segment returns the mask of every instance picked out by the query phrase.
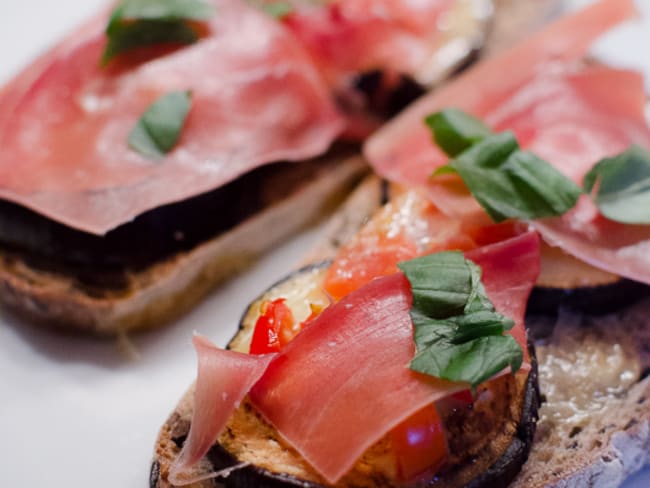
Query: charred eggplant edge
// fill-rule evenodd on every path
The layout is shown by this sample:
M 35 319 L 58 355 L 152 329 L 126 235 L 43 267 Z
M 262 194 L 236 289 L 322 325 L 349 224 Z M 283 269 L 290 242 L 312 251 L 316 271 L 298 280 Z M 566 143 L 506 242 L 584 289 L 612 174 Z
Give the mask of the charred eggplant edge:
M 567 308 L 590 315 L 603 315 L 616 312 L 622 308 L 633 304 L 650 295 L 650 285 L 620 277 L 610 283 L 592 286 L 585 286 L 574 288 L 535 286 L 528 301 L 527 314 L 555 316 L 560 308 Z

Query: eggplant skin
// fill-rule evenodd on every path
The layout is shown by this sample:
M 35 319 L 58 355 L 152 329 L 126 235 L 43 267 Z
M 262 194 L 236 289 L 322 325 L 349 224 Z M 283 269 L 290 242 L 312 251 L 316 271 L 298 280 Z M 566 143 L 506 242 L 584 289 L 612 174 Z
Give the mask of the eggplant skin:
M 302 480 L 287 474 L 279 473 L 275 473 L 253 465 L 231 472 L 227 478 L 220 480 L 223 485 L 230 488 L 294 488 L 298 487 L 303 488 L 326 488 L 326 486 L 310 481 Z M 232 466 L 239 462 L 237 459 L 219 444 L 215 444 L 208 453 L 207 457 L 215 468 Z
M 613 282 L 601 285 L 572 288 L 567 288 L 536 286 L 530 296 L 527 308 L 527 315 L 538 315 L 555 316 L 560 308 L 569 308 L 590 315 L 603 315 L 615 312 L 640 300 L 650 295 L 650 285 L 622 278 L 620 278 Z
M 498 488 L 507 487 L 517 476 L 523 464 L 527 461 L 535 434 L 538 417 L 538 411 L 541 401 L 538 378 L 538 365 L 532 342 L 529 342 L 529 350 L 531 354 L 531 369 L 526 383 L 525 396 L 522 408 L 522 417 L 517 429 L 517 434 L 501 457 L 489 467 L 490 468 L 467 484 L 465 488 L 478 488 L 483 487 Z

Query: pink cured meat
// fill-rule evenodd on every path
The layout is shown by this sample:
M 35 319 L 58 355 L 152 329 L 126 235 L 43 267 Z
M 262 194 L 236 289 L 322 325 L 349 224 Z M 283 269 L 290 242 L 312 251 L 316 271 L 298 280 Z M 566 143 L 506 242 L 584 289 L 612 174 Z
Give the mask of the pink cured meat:
M 526 306 L 530 294 L 540 272 L 540 243 L 537 235 L 533 230 L 524 234 L 503 241 L 466 252 L 465 257 L 480 266 L 482 270 L 482 280 L 488 296 L 498 312 L 514 320 L 516 324 L 510 332 L 524 351 L 527 360 L 528 351 L 524 320 Z
M 332 483 L 340 479 L 353 465 L 366 449 L 401 422 L 425 406 L 454 392 L 467 388 L 466 384 L 449 382 L 420 375 L 407 368 L 414 354 L 413 333 L 409 312 L 411 304 L 410 285 L 402 273 L 373 280 L 327 309 L 292 342 L 283 350 L 251 392 L 251 399 L 261 412 L 319 473 Z M 539 239 L 533 231 L 521 236 L 468 253 L 467 257 L 483 267 L 486 291 L 498 311 L 513 318 L 516 323 L 512 333 L 525 350 L 526 343 L 523 319 L 525 305 L 539 270 Z
M 209 450 L 226 424 L 232 412 L 237 408 L 252 386 L 263 375 L 274 355 L 250 355 L 221 349 L 212 344 L 207 338 L 195 334 L 193 341 L 198 356 L 199 364 L 194 401 L 194 412 L 190 432 L 182 450 L 172 468 L 171 475 L 177 477 L 187 468 L 199 461 Z
M 327 309 L 286 347 L 251 392 L 251 399 L 258 409 L 328 482 L 334 483 L 350 469 L 366 449 L 399 423 L 433 401 L 467 388 L 464 384 L 454 384 L 420 375 L 407 368 L 415 352 L 411 319 L 409 313 L 411 302 L 410 284 L 402 273 L 375 279 Z
M 464 219 L 485 220 L 487 216 L 463 186 L 427 181 L 433 170 L 446 162 L 446 157 L 432 144 L 430 133 L 421 121 L 429 113 L 450 106 L 457 107 L 481 117 L 496 130 L 513 130 L 523 146 L 549 161 L 567 176 L 580 183 L 585 173 L 600 159 L 620 152 L 633 143 L 650 148 L 650 133 L 644 116 L 645 94 L 641 77 L 637 73 L 596 66 L 585 66 L 579 62 L 594 39 L 607 29 L 634 14 L 632 1 L 604 0 L 579 13 L 561 20 L 507 53 L 482 63 L 447 87 L 424 98 L 368 141 L 364 152 L 377 171 L 390 179 L 413 185 L 426 185 L 431 200 L 448 215 Z M 533 224 L 548 242 L 599 268 L 650 284 L 650 227 L 624 225 L 603 218 L 588 198 L 583 196 L 577 207 L 561 218 L 538 221 Z
M 319 74 L 307 54 L 280 24 L 243 2 L 232 0 L 213 0 L 218 11 L 207 25 L 207 35 L 194 44 L 142 62 L 101 68 L 99 62 L 106 41 L 102 32 L 108 19 L 106 13 L 85 25 L 19 75 L 0 94 L 0 198 L 18 203 L 61 223 L 91 233 L 102 234 L 157 206 L 178 201 L 215 189 L 257 166 L 280 160 L 300 160 L 324 153 L 344 125 Z M 162 159 L 152 162 L 127 147 L 128 134 L 149 104 L 171 90 L 192 90 L 192 107 L 177 146 Z
M 284 22 L 296 35 L 311 54 L 330 82 L 335 85 L 348 82 L 360 72 L 378 69 L 391 73 L 407 74 L 416 79 L 419 72 L 425 69 L 440 43 L 440 31 L 435 27 L 439 22 L 442 14 L 449 10 L 454 3 L 450 0 L 424 0 L 399 2 L 392 0 L 337 0 L 324 5 L 307 5 L 303 2 L 296 1 L 296 10 L 285 18 Z
M 216 348 L 201 338 L 195 338 L 200 360 L 195 409 L 190 435 L 177 466 L 177 472 L 199 460 L 207 451 L 234 409 L 263 367 L 267 368 L 250 392 L 250 398 L 261 412 L 323 477 L 333 483 L 347 472 L 366 449 L 403 420 L 433 401 L 468 387 L 462 383 L 452 383 L 418 374 L 407 368 L 414 352 L 412 323 L 410 317 L 411 296 L 410 285 L 402 273 L 375 279 L 328 308 L 268 363 L 270 356 L 245 356 Z M 524 307 L 539 270 L 539 239 L 533 231 L 471 252 L 466 255 L 483 268 L 483 280 L 487 293 L 498 311 L 515 319 L 513 335 L 525 348 Z M 229 403 L 218 404 L 224 394 Z M 345 442 L 340 441 L 344 432 Z

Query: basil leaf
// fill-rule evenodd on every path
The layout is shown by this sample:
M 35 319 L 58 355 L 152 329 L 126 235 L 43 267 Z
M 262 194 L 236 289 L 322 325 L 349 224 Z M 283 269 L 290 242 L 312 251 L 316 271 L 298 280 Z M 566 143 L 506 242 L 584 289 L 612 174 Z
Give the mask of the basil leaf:
M 631 224 L 650 224 L 650 152 L 639 146 L 633 145 L 624 152 L 614 157 L 602 159 L 584 176 L 583 185 L 585 192 L 592 194 L 592 198 L 602 214 L 608 218 L 619 222 Z
M 478 119 L 471 116 L 457 109 L 447 109 L 434 113 L 425 118 L 425 122 L 433 132 L 434 139 L 438 146 L 448 155 L 453 157 L 459 154 L 476 143 L 491 135 L 492 131 Z
M 479 120 L 458 110 L 449 109 L 429 115 L 425 120 L 433 132 L 434 139 L 448 155 L 456 157 L 433 173 L 433 177 L 454 172 L 459 174 L 472 194 L 494 221 L 499 222 L 510 218 L 531 219 L 561 215 L 573 207 L 581 194 L 581 189 L 547 162 L 530 153 L 521 150 L 513 134 L 509 132 L 494 134 Z
M 512 336 L 499 336 L 493 335 L 480 338 L 471 342 L 457 345 L 446 342 L 442 343 L 436 348 L 428 348 L 416 356 L 411 363 L 411 369 L 420 372 L 452 381 L 461 381 L 468 382 L 474 387 L 487 380 L 510 364 L 512 371 L 516 371 L 521 367 L 522 357 L 521 349 Z
M 459 174 L 476 199 L 496 223 L 510 218 L 531 219 L 561 215 L 573 207 L 581 194 L 581 189 L 548 163 L 529 152 L 521 151 L 513 134 L 509 132 L 505 132 L 487 137 L 474 145 L 449 162 L 448 166 Z
M 261 8 L 269 15 L 278 19 L 282 19 L 294 11 L 294 7 L 291 3 L 284 1 L 274 1 L 276 2 L 265 3 L 261 5 Z
M 130 133 L 128 139 L 128 143 L 131 148 L 148 158 L 159 158 L 172 149 L 177 142 L 191 105 L 191 93 L 187 91 L 175 91 L 162 96 L 149 106 Z
M 207 20 L 214 15 L 214 8 L 211 4 L 204 0 L 124 0 L 118 5 L 114 11 L 110 21 L 109 28 L 111 24 L 124 20 L 194 20 L 196 21 Z
M 495 311 L 480 280 L 481 270 L 477 265 L 465 259 L 461 253 L 452 251 L 434 254 L 397 264 L 411 284 L 413 299 L 411 314 L 415 330 L 414 336 L 417 352 L 410 365 L 413 370 L 447 380 L 468 382 L 474 387 L 508 366 L 515 372 L 521 367 L 523 356 L 521 348 L 513 338 L 502 334 L 514 326 L 514 322 Z
M 198 41 L 198 35 L 187 21 L 205 21 L 214 15 L 214 7 L 204 0 L 124 0 L 113 11 L 106 30 L 108 41 L 101 60 L 102 65 L 106 65 L 112 58 L 121 53 L 136 48 L 164 43 L 189 44 Z

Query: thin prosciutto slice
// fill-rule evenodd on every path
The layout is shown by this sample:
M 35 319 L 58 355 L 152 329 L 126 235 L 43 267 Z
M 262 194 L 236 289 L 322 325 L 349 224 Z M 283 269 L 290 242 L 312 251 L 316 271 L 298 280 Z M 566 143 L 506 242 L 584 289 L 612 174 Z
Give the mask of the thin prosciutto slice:
M 586 65 L 581 60 L 594 40 L 607 29 L 634 15 L 633 1 L 603 0 L 579 13 L 561 20 L 509 52 L 481 64 L 446 87 L 424 98 L 367 142 L 365 154 L 377 171 L 390 179 L 410 184 L 426 185 L 431 199 L 444 213 L 457 218 L 478 220 L 487 216 L 456 177 L 443 177 L 434 182 L 428 180 L 433 170 L 446 162 L 446 157 L 431 143 L 431 134 L 422 122 L 425 115 L 445 107 L 458 107 L 483 119 L 497 131 L 513 130 L 522 145 L 548 161 L 579 184 L 584 175 L 599 159 L 621 152 L 633 143 L 650 148 L 650 133 L 644 115 L 646 96 L 640 75 L 633 72 Z M 650 284 L 650 226 L 629 226 L 610 221 L 602 217 L 588 198 L 583 196 L 577 207 L 562 217 L 533 223 L 546 241 L 599 268 Z
M 482 270 L 482 280 L 487 294 L 497 311 L 515 321 L 515 326 L 509 332 L 517 341 L 524 351 L 525 357 L 528 358 L 528 351 L 524 320 L 527 301 L 533 286 L 539 276 L 540 268 L 540 243 L 536 232 L 528 232 L 519 236 L 472 250 L 465 253 L 465 257 L 480 266 Z
M 432 402 L 467 388 L 467 384 L 449 382 L 415 373 L 407 367 L 414 354 L 413 331 L 409 313 L 412 299 L 410 285 L 403 274 L 398 273 L 374 280 L 327 308 L 275 357 L 249 393 L 251 399 L 263 416 L 276 427 L 281 435 L 330 483 L 335 483 L 352 467 L 365 450 L 405 419 Z M 523 311 L 539 269 L 539 239 L 533 231 L 466 254 L 483 268 L 483 281 L 487 293 L 498 311 L 513 318 L 516 324 L 512 334 L 525 349 Z M 181 463 L 185 468 L 205 454 L 210 446 L 206 443 L 217 438 L 235 404 L 219 405 L 222 397 L 241 399 L 242 386 L 233 382 L 219 383 L 230 374 L 239 375 L 241 356 L 203 343 L 202 338 L 198 343 L 209 352 L 209 367 L 201 367 L 196 388 L 196 400 L 192 429 L 202 432 L 187 439 Z M 252 364 L 260 366 L 258 356 L 250 356 Z M 243 386 L 251 386 L 247 379 Z M 253 375 L 245 374 L 251 380 Z
M 410 286 L 403 274 L 395 274 L 371 282 L 324 311 L 319 318 L 286 347 L 251 393 L 251 399 L 260 411 L 321 475 L 330 483 L 334 483 L 348 471 L 367 448 L 398 424 L 431 402 L 457 391 L 467 389 L 467 385 L 450 383 L 416 374 L 407 367 L 415 352 L 410 314 L 411 298 Z
M 215 189 L 259 165 L 281 160 L 301 160 L 323 153 L 344 125 L 331 100 L 330 94 L 312 61 L 288 31 L 270 17 L 238 0 L 212 0 L 217 11 L 207 26 L 207 34 L 197 43 L 174 50 L 162 50 L 158 56 L 128 56 L 103 69 L 99 63 L 106 41 L 103 34 L 107 13 L 88 23 L 18 76 L 0 95 L 0 198 L 16 202 L 69 226 L 100 235 L 147 210 Z M 177 146 L 165 157 L 153 162 L 127 147 L 127 136 L 147 107 L 160 96 L 172 90 L 192 90 L 192 107 Z
M 251 355 L 219 349 L 203 336 L 195 335 L 193 341 L 198 357 L 198 373 L 194 401 L 194 413 L 188 437 L 181 452 L 173 465 L 171 472 L 172 479 L 181 479 L 183 471 L 197 462 L 207 453 L 228 421 L 230 415 L 239 405 L 252 386 L 264 373 L 274 355 Z
M 424 0 L 412 1 L 376 0 L 335 0 L 320 6 L 298 0 L 294 2 L 295 11 L 285 17 L 284 22 L 294 33 L 310 53 L 330 83 L 335 85 L 345 83 L 362 72 L 378 69 L 391 73 L 405 74 L 417 79 L 419 74 L 426 71 L 436 50 L 440 47 L 440 23 L 443 16 L 454 4 L 453 0 Z
M 328 482 L 334 483 L 349 470 L 365 450 L 399 423 L 431 402 L 468 387 L 461 383 L 451 383 L 417 374 L 406 368 L 414 354 L 413 333 L 409 312 L 411 301 L 410 285 L 402 273 L 375 279 L 324 311 L 320 317 L 288 345 L 251 392 L 251 398 L 260 411 Z M 525 332 L 523 326 L 523 310 L 539 269 L 539 242 L 535 233 L 531 232 L 500 244 L 486 247 L 468 256 L 486 269 L 484 282 L 488 295 L 499 312 L 512 317 L 516 322 L 514 336 L 525 349 Z

